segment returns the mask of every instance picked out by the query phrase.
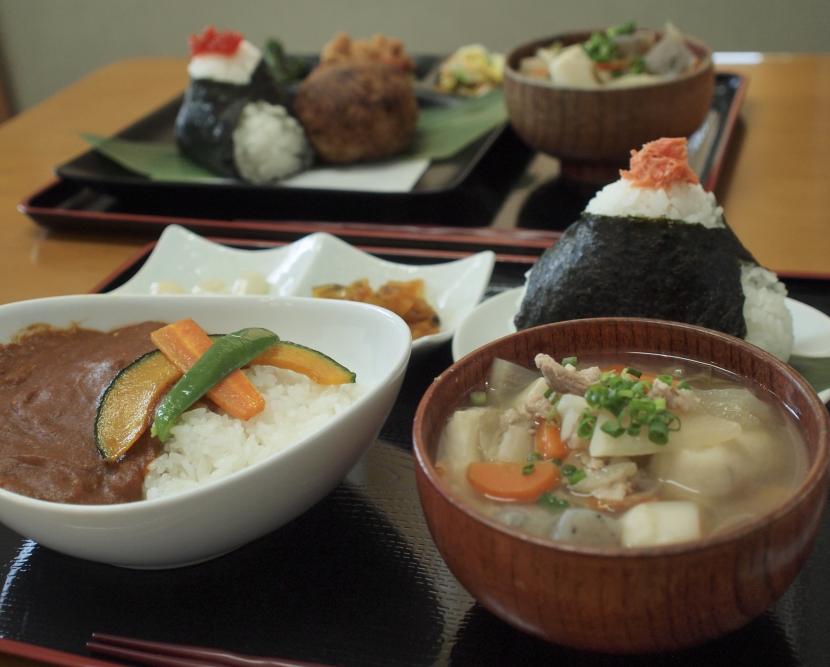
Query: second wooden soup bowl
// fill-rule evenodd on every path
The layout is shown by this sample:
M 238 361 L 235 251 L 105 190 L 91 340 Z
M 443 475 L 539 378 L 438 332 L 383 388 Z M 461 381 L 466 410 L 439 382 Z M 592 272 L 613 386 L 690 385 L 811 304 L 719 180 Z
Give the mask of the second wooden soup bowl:
M 804 379 L 789 366 L 756 347 L 738 339 L 698 327 L 662 321 L 627 318 L 604 318 L 561 322 L 521 331 L 493 342 L 469 354 L 440 375 L 425 394 L 417 410 L 414 429 L 417 484 L 425 517 L 436 545 L 456 579 L 487 609 L 513 626 L 549 641 L 581 649 L 619 653 L 655 652 L 692 646 L 735 630 L 758 616 L 788 588 L 809 555 L 826 501 L 830 428 L 827 409 Z M 492 360 L 498 357 L 533 368 L 534 355 L 543 351 L 556 357 L 605 355 L 626 352 L 660 353 L 713 364 L 769 391 L 792 415 L 808 450 L 808 473 L 788 501 L 769 514 L 696 542 L 648 548 L 599 548 L 554 542 L 525 534 L 485 517 L 452 493 L 437 473 L 434 463 L 442 428 L 462 397 L 485 381 Z
M 702 43 L 687 36 L 686 43 L 700 60 L 691 71 L 671 79 L 628 87 L 571 88 L 523 75 L 520 70 L 521 59 L 536 54 L 537 49 L 558 42 L 568 45 L 583 42 L 590 36 L 591 32 L 576 32 L 540 39 L 517 47 L 507 57 L 505 69 L 504 94 L 511 124 L 521 139 L 533 148 L 565 160 L 615 163 L 626 164 L 631 150 L 660 137 L 689 136 L 702 124 L 711 105 L 715 82 L 711 51 Z

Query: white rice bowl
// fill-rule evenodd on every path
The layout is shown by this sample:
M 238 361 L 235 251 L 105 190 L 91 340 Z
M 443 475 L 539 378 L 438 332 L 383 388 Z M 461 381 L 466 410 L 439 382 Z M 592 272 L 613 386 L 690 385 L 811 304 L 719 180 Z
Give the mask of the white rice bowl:
M 173 428 L 161 454 L 150 463 L 144 483 L 145 498 L 149 499 L 167 496 L 194 488 L 207 482 L 221 478 L 259 462 L 289 447 L 318 430 L 353 403 L 360 394 L 360 386 L 356 384 L 319 385 L 300 373 L 268 366 L 254 366 L 244 372 L 265 398 L 265 410 L 247 421 L 240 420 L 199 407 L 187 411 Z
M 587 205 L 586 212 L 598 215 L 656 220 L 665 219 L 701 225 L 709 229 L 724 228 L 723 210 L 717 203 L 714 194 L 705 191 L 700 184 L 675 184 L 667 188 L 634 187 L 627 179 L 622 178 L 601 189 Z M 792 317 L 786 303 L 787 290 L 774 273 L 754 263 L 741 262 L 741 284 L 744 295 L 743 314 L 747 329 L 745 340 L 786 361 L 791 354 L 794 341 Z

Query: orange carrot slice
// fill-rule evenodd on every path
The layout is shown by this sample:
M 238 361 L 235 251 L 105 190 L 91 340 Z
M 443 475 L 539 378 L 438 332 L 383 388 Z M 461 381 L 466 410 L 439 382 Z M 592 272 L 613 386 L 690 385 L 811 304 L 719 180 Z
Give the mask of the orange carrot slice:
M 545 420 L 538 424 L 535 435 L 535 451 L 541 455 L 544 459 L 565 459 L 569 453 L 566 445 L 562 440 L 559 426 L 555 422 Z
M 212 344 L 210 337 L 196 322 L 188 318 L 173 323 L 151 333 L 150 338 L 158 348 L 182 373 L 186 373 L 201 356 Z M 232 417 L 244 420 L 249 419 L 264 410 L 264 398 L 241 371 L 237 370 L 229 374 L 212 388 L 207 394 L 209 399 Z
M 536 501 L 541 494 L 558 486 L 560 478 L 559 468 L 554 464 L 546 462 L 539 462 L 527 464 L 508 462 L 474 462 L 467 467 L 467 478 L 474 489 L 486 496 L 496 500 L 530 502 Z

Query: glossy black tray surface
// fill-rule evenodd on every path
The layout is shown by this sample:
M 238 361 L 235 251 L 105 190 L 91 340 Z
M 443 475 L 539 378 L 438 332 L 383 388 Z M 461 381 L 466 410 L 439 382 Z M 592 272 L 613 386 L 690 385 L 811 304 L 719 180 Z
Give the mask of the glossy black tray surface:
M 449 345 L 412 361 L 395 408 L 366 457 L 331 494 L 295 521 L 232 553 L 205 564 L 169 571 L 134 571 L 96 564 L 57 554 L 0 526 L 0 636 L 85 656 L 84 643 L 93 631 L 129 635 L 148 639 L 222 647 L 228 650 L 349 666 L 434 665 L 598 665 L 609 666 L 640 665 L 753 665 L 825 667 L 830 664 L 830 642 L 826 610 L 830 602 L 830 514 L 825 512 L 814 551 L 800 575 L 779 602 L 745 628 L 692 650 L 656 656 L 607 656 L 574 651 L 545 643 L 515 630 L 475 603 L 448 571 L 431 540 L 418 503 L 411 450 L 411 425 L 417 403 L 430 382 L 451 363 Z M 786 280 L 791 296 L 830 314 L 830 291 L 824 281 Z M 526 264 L 498 262 L 487 294 L 492 295 L 521 283 Z M 102 289 L 113 289 L 133 274 L 139 263 L 115 276 Z

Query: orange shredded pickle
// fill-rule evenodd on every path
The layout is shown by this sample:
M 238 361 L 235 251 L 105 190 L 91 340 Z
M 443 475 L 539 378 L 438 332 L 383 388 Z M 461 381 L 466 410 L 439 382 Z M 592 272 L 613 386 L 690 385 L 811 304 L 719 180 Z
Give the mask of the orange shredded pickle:
M 695 184 L 699 183 L 699 179 L 688 163 L 687 138 L 662 138 L 657 140 L 644 144 L 641 150 L 631 150 L 630 170 L 621 170 L 620 175 L 635 187 L 652 188 L 667 188 L 675 184 L 684 183 Z

